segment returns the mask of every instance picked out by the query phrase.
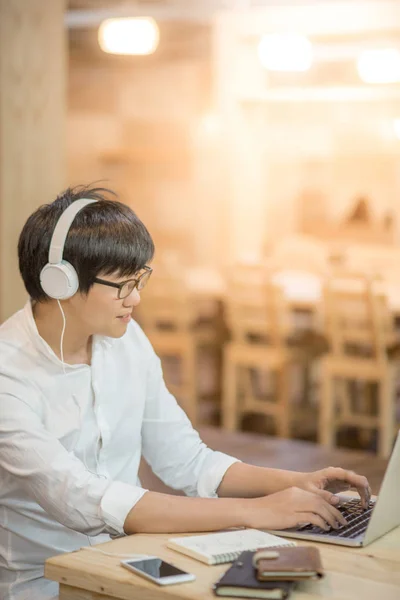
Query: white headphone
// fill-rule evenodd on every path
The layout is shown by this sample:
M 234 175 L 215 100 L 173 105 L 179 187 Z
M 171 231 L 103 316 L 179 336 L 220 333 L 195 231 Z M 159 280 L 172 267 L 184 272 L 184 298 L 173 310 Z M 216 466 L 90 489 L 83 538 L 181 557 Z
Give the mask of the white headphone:
M 81 199 L 72 203 L 62 214 L 55 227 L 50 244 L 48 262 L 41 271 L 40 276 L 40 283 L 43 290 L 48 296 L 54 299 L 63 300 L 70 298 L 76 293 L 79 287 L 79 282 L 78 275 L 74 267 L 68 262 L 63 259 L 63 252 L 66 239 L 71 225 L 77 213 L 87 205 L 97 201 L 95 200 Z

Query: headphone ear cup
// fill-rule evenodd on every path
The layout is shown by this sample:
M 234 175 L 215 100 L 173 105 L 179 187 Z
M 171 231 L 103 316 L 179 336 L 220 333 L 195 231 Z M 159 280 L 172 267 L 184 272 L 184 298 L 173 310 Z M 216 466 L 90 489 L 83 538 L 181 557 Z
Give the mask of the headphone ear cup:
M 42 289 L 50 298 L 62 300 L 69 299 L 78 291 L 79 285 L 79 280 L 76 271 L 72 265 L 66 261 L 62 261 L 61 263 L 55 264 L 47 263 L 43 268 L 40 274 L 40 281 Z

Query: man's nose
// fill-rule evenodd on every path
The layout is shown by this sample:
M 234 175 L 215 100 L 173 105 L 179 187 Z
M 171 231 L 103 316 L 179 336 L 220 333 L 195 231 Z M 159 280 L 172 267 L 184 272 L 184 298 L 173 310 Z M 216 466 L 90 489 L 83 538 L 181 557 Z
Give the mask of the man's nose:
M 124 299 L 124 305 L 127 307 L 131 307 L 129 306 L 135 307 L 139 305 L 140 301 L 141 300 L 139 291 L 135 287 L 130 294 Z

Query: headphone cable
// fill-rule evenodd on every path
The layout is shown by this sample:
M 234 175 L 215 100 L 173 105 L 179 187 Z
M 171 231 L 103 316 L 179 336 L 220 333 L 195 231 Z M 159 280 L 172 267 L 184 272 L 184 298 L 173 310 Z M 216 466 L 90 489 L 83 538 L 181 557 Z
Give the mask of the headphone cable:
M 60 352 L 63 369 L 64 375 L 66 374 L 64 362 L 63 347 L 63 342 L 66 325 L 66 321 L 64 312 L 60 302 L 57 298 L 57 302 L 61 312 L 63 320 L 63 326 L 60 341 Z

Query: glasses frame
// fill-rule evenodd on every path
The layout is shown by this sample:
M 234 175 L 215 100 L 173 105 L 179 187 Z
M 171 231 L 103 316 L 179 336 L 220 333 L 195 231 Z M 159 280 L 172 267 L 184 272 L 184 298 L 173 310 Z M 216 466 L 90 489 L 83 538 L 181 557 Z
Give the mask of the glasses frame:
M 124 281 L 120 283 L 116 283 L 105 280 L 95 277 L 93 281 L 97 283 L 118 289 L 118 299 L 123 299 L 127 297 L 132 293 L 134 289 L 138 289 L 140 291 L 138 287 L 140 282 L 146 274 L 150 278 L 153 269 L 146 265 L 143 267 L 144 271 L 138 278 L 132 278 Z M 126 284 L 132 282 L 136 282 L 132 289 L 130 293 L 123 297 L 121 297 L 121 290 Z

